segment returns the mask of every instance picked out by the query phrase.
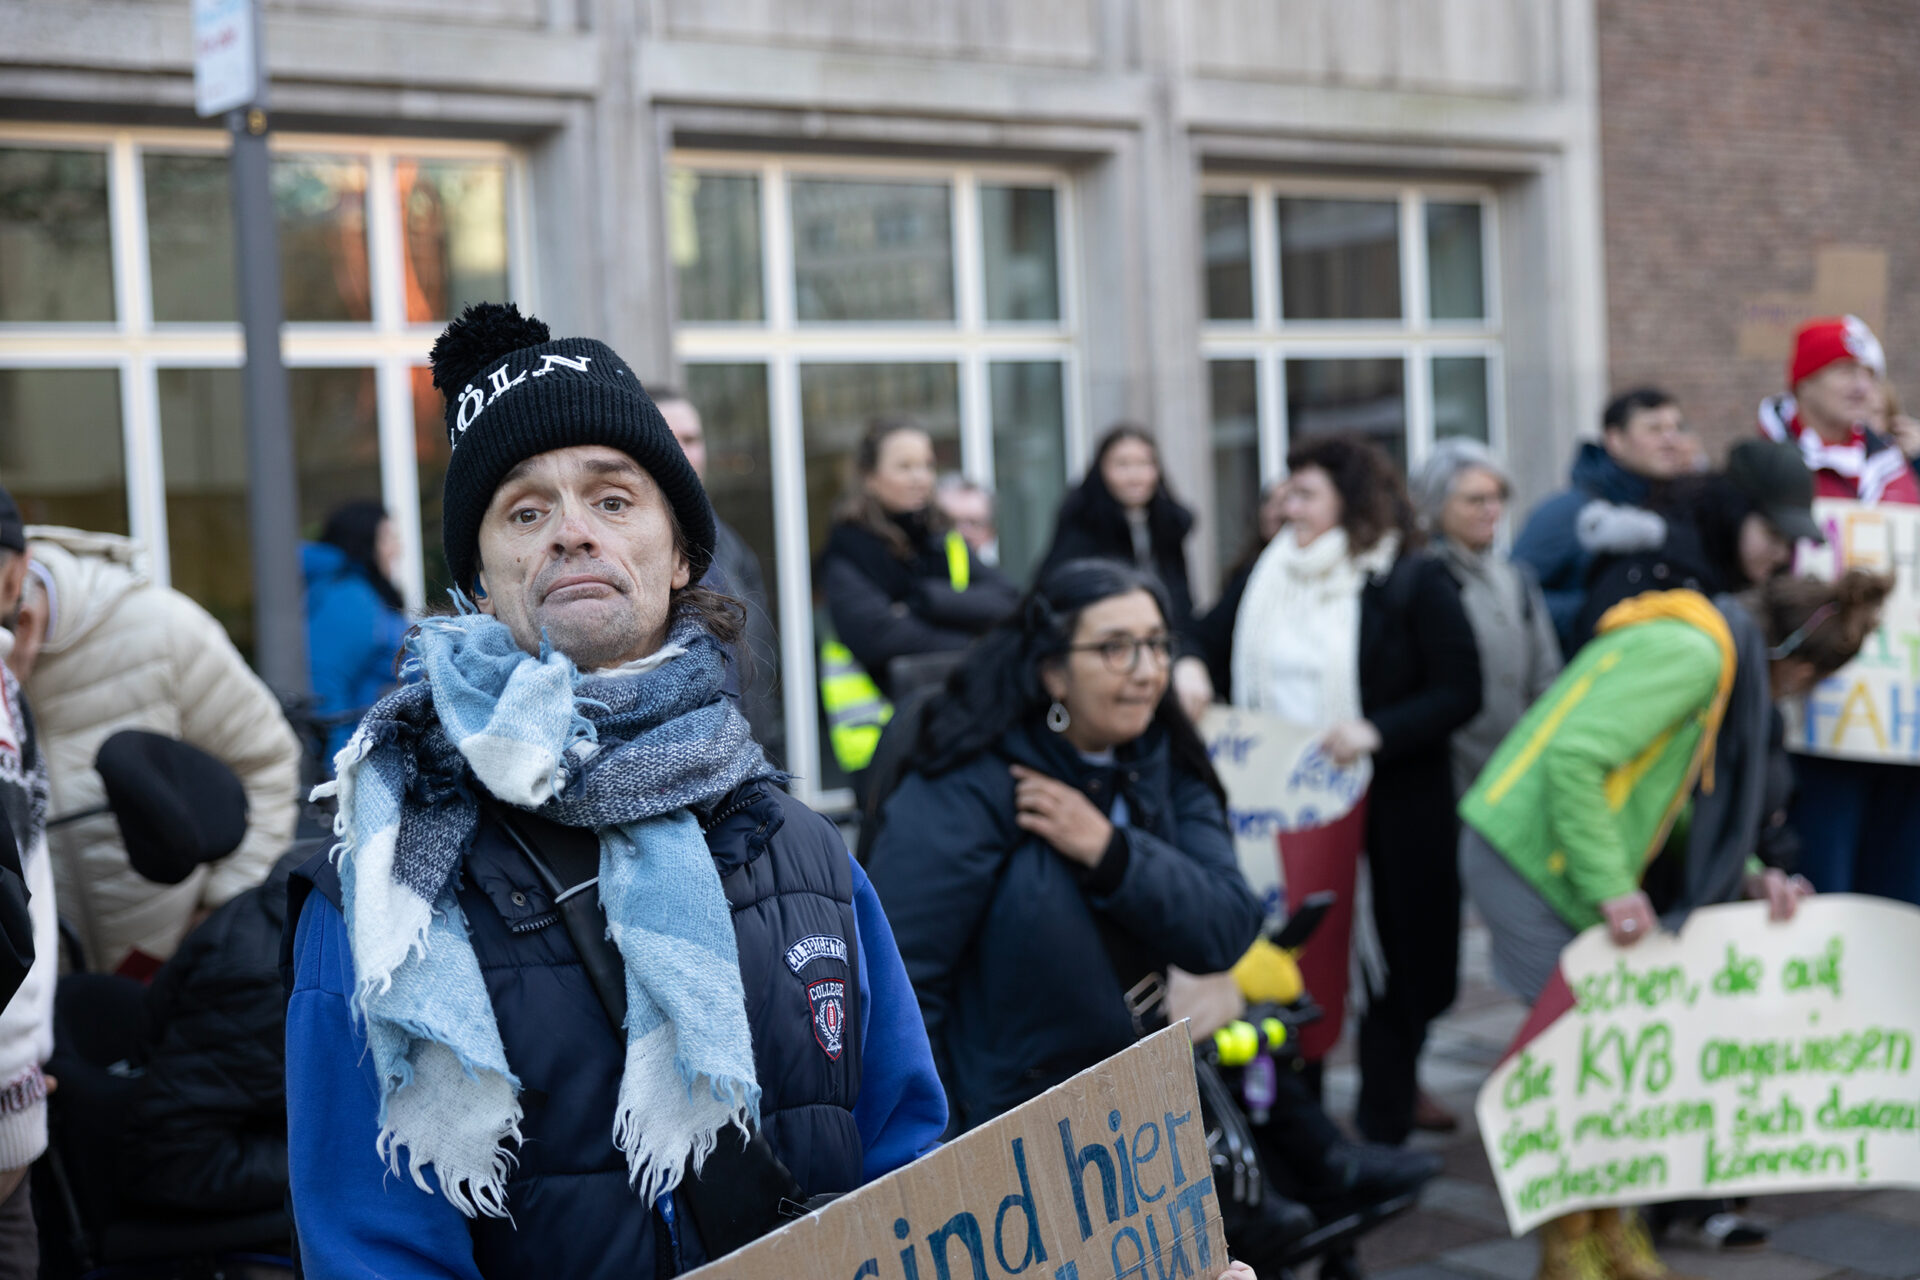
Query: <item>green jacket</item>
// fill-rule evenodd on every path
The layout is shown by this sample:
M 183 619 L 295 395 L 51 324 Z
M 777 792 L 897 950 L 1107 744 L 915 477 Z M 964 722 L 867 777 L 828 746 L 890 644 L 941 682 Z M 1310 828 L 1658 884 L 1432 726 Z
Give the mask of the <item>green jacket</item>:
M 1598 904 L 1636 890 L 1647 864 L 1659 852 L 1709 761 L 1736 664 L 1725 620 L 1704 598 L 1692 592 L 1669 592 L 1629 601 L 1622 620 L 1587 645 L 1501 744 L 1460 805 L 1460 815 L 1528 881 L 1569 925 L 1579 930 L 1602 920 Z

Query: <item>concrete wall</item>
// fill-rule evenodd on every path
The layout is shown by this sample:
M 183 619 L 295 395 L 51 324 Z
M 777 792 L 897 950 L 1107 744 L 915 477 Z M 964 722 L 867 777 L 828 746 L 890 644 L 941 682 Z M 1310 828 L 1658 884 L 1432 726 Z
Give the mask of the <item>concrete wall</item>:
M 1752 430 L 1758 400 L 1781 390 L 1791 326 L 1810 314 L 1855 309 L 1874 324 L 1886 347 L 1892 380 L 1912 405 L 1920 396 L 1920 256 L 1914 235 L 1920 202 L 1920 9 L 1905 0 L 1841 0 L 1816 7 L 1784 0 L 1601 0 L 1598 9 L 1604 156 L 1606 253 L 1610 272 L 1612 377 L 1617 385 L 1658 382 L 1680 395 L 1689 418 L 1720 448 Z
M 664 244 L 664 158 L 676 144 L 1040 160 L 1073 175 L 1083 284 L 1086 420 L 1142 416 L 1161 427 L 1174 483 L 1196 498 L 1210 492 L 1207 410 L 1199 349 L 1198 180 L 1206 170 L 1467 178 L 1499 189 L 1510 449 L 1525 490 L 1539 491 L 1561 471 L 1576 424 L 1591 420 L 1605 385 L 1607 340 L 1601 244 L 1592 0 L 269 0 L 268 37 L 278 126 L 351 132 L 447 133 L 515 139 L 530 155 L 538 307 L 560 327 L 603 333 L 642 370 L 669 370 L 673 359 L 672 286 Z M 0 0 L 0 117 L 190 123 L 190 53 L 184 0 Z M 1210 538 L 1200 537 L 1196 580 L 1211 581 Z

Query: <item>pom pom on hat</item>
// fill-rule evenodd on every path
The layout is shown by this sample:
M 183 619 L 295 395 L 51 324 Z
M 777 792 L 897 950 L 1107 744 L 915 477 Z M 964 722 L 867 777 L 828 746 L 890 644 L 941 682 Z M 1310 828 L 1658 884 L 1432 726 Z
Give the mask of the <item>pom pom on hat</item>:
M 462 388 L 480 378 L 484 367 L 517 350 L 548 342 L 551 337 L 549 326 L 539 320 L 521 315 L 516 304 L 484 302 L 468 306 L 434 342 L 429 358 L 434 386 L 450 401 L 459 395 Z

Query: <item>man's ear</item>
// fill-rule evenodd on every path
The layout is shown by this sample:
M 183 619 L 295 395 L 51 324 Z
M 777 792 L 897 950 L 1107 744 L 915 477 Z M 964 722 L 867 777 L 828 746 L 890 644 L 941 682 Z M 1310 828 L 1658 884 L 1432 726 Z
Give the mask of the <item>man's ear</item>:
M 480 612 L 489 616 L 494 616 L 492 595 L 486 584 L 484 569 L 476 569 L 474 584 L 474 590 L 470 593 L 470 597 Z
M 675 562 L 671 582 L 672 589 L 677 590 L 683 589 L 691 583 L 691 566 L 688 557 L 676 548 L 675 555 Z

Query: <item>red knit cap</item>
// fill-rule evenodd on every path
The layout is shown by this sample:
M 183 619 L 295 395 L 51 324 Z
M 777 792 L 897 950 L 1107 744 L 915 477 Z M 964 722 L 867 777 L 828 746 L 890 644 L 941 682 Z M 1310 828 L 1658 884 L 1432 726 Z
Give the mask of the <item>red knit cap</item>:
M 1854 360 L 1881 376 L 1885 376 L 1885 359 L 1882 346 L 1868 326 L 1855 315 L 1818 318 L 1807 322 L 1797 333 L 1787 381 L 1789 389 L 1832 363 L 1844 359 Z

